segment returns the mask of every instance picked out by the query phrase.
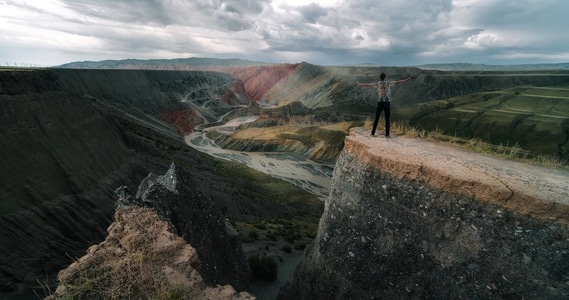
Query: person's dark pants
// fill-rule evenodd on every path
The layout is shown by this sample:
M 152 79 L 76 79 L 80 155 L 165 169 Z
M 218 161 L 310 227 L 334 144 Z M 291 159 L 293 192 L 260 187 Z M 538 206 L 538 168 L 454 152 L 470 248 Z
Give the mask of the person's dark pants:
M 390 128 L 390 102 L 388 101 L 378 101 L 377 104 L 374 123 L 373 125 L 371 135 L 375 135 L 376 128 L 378 124 L 380 117 L 380 116 L 382 109 L 385 113 L 385 127 L 386 133 L 385 131 L 385 136 L 389 136 Z

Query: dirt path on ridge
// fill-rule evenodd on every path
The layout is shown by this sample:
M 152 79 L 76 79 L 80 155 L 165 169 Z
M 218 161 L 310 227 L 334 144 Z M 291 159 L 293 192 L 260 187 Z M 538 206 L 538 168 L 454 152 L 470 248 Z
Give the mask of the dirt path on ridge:
M 522 214 L 528 214 L 541 219 L 555 220 L 561 223 L 569 224 L 569 172 L 518 162 L 510 161 L 482 154 L 473 153 L 459 148 L 452 145 L 403 136 L 395 136 L 389 139 L 382 136 L 370 137 L 368 128 L 352 128 L 346 140 L 345 149 L 376 166 L 397 176 L 410 178 L 422 181 L 436 188 L 451 192 L 455 192 L 482 201 L 510 209 Z

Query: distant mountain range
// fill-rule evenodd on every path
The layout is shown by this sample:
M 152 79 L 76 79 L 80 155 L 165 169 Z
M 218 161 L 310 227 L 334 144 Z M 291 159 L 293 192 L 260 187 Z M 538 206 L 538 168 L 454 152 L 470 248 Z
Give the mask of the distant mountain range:
M 223 67 L 243 67 L 261 65 L 267 65 L 270 63 L 233 58 L 229 59 L 205 58 L 192 57 L 190 58 L 166 59 L 152 59 L 146 60 L 134 59 L 114 60 L 92 61 L 83 61 L 73 62 L 57 66 L 56 68 L 96 69 L 120 69 L 124 68 L 129 69 L 151 69 L 153 65 L 158 69 L 177 69 L 176 66 L 186 69 L 188 67 L 222 66 Z
M 530 64 L 508 65 L 490 65 L 482 64 L 460 63 L 445 63 L 441 64 L 433 64 L 417 65 L 416 67 L 423 69 L 431 70 L 452 71 L 531 71 L 554 70 L 565 70 L 569 69 L 569 63 L 538 64 Z
M 210 67 L 242 67 L 278 64 L 234 58 L 227 59 L 209 58 L 190 57 L 192 58 L 164 59 L 152 59 L 146 60 L 134 59 L 72 62 L 57 66 L 55 68 L 98 69 L 147 69 L 170 70 Z M 531 71 L 554 70 L 569 70 L 569 61 L 568 63 L 534 64 L 500 65 L 495 65 L 464 63 L 452 63 L 430 64 L 419 65 L 413 66 L 421 69 L 430 70 L 453 71 Z M 358 66 L 380 67 L 378 65 L 372 64 L 359 64 Z

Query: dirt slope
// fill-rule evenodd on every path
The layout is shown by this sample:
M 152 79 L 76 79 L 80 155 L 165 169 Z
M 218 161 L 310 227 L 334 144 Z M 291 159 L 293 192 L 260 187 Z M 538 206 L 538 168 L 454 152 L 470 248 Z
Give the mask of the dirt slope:
M 386 139 L 382 137 L 369 137 L 366 129 L 356 127 L 346 139 L 346 149 L 372 164 L 381 164 L 383 169 L 398 176 L 423 181 L 436 188 L 454 192 L 486 202 L 511 209 L 521 214 L 526 214 L 543 219 L 550 219 L 569 224 L 569 173 L 517 162 L 508 161 L 480 154 L 476 154 L 446 145 L 403 136 Z

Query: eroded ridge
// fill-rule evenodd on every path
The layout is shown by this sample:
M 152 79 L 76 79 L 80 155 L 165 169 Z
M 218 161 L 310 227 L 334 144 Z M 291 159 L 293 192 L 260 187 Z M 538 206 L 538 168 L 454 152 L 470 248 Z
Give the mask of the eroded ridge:
M 542 219 L 554 220 L 569 225 L 569 174 L 565 171 L 505 160 L 481 154 L 472 153 L 449 145 L 403 136 L 397 136 L 391 139 L 368 136 L 365 128 L 354 128 L 346 139 L 345 144 L 346 151 L 373 166 L 400 178 L 404 177 L 424 182 L 434 188 L 463 195 L 480 201 L 497 205 L 518 213 Z

